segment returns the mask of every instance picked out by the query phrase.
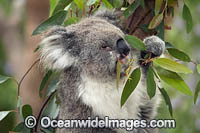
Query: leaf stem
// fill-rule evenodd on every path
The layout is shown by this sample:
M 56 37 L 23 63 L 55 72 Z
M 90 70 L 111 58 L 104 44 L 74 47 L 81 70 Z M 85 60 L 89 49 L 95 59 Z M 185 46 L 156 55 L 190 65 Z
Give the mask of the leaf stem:
M 37 120 L 35 128 L 35 133 L 37 133 L 38 125 L 39 121 L 43 111 L 50 100 L 53 95 L 54 97 L 54 94 L 58 91 L 54 91 L 53 94 L 52 92 L 50 96 L 49 94 L 49 96 L 45 101 L 43 104 L 37 117 Z
M 19 84 L 17 81 L 18 85 L 18 98 L 20 95 L 20 89 L 22 82 L 27 75 L 31 70 L 40 60 L 41 59 L 37 59 L 30 67 L 23 76 L 19 82 Z

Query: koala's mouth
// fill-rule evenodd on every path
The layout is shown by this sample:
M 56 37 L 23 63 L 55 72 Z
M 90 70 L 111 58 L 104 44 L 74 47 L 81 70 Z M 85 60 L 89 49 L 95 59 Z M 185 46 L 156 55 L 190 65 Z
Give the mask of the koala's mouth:
M 118 61 L 120 64 L 121 69 L 120 72 L 120 77 L 123 77 L 127 75 L 127 73 L 126 72 L 129 67 L 129 58 L 127 54 L 127 56 L 123 55 L 119 55 L 121 54 L 117 55 L 116 61 L 115 64 L 115 72 L 116 74 L 118 70 L 119 71 L 117 67 Z

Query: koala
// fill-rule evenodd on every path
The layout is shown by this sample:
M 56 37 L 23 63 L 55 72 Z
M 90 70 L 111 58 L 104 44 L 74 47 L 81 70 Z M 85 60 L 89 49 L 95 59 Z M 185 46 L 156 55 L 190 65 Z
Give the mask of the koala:
M 61 103 L 60 107 L 59 118 L 63 120 L 68 119 L 88 119 L 88 117 L 93 118 L 97 116 L 102 120 L 106 115 L 110 119 L 142 119 L 149 120 L 154 118 L 156 114 L 156 110 L 160 102 L 159 94 L 157 90 L 155 97 L 150 100 L 146 90 L 146 74 L 149 64 L 141 64 L 140 60 L 149 52 L 155 57 L 161 56 L 165 48 L 165 42 L 156 36 L 151 36 L 144 39 L 147 51 L 139 51 L 133 48 L 125 41 L 124 37 L 125 33 L 120 29 L 118 13 L 111 11 L 105 11 L 103 12 L 99 12 L 92 16 L 87 18 L 85 18 L 78 23 L 66 27 L 60 26 L 56 26 L 50 29 L 45 34 L 41 42 L 40 57 L 42 64 L 47 68 L 61 72 L 60 81 L 58 92 Z M 133 68 L 141 67 L 142 73 L 140 81 L 136 88 L 122 108 L 120 105 L 120 100 L 124 85 L 124 79 L 127 78 L 124 73 L 128 67 L 128 59 L 134 59 Z M 150 129 L 146 128 L 142 129 L 138 128 L 131 131 L 128 131 L 124 129 L 118 129 L 107 127 L 103 128 L 67 128 L 57 129 L 57 132 L 62 133 L 124 133 L 128 132 L 137 133 L 155 132 L 155 129 Z M 122 62 L 121 67 L 122 67 L 118 90 L 116 87 L 116 67 L 118 59 Z

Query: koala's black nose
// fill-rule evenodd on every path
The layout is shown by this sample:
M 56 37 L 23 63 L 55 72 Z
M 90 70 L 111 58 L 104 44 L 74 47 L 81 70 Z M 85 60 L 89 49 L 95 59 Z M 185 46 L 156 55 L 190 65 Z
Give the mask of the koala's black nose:
M 130 49 L 127 45 L 125 41 L 123 39 L 119 39 L 117 42 L 117 50 L 122 57 L 127 56 L 129 54 L 130 50 Z

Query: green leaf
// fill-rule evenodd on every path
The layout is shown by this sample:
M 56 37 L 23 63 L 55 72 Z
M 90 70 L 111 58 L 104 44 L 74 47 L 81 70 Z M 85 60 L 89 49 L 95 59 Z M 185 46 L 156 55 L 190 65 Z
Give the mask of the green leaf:
M 50 0 L 50 12 L 49 16 L 52 16 L 54 10 L 58 2 L 58 0 Z
M 200 80 L 197 84 L 195 91 L 194 98 L 194 103 L 195 105 L 198 97 L 198 95 L 200 91 Z
M 154 12 L 155 10 L 155 15 L 158 15 L 160 12 L 161 7 L 163 2 L 163 0 L 155 0 L 155 7 Z
M 50 27 L 57 25 L 59 25 L 63 24 L 64 21 L 67 15 L 67 12 L 65 11 L 61 11 L 59 12 L 53 16 L 49 18 L 42 23 L 33 31 L 32 35 L 36 35 L 41 33 L 42 32 L 46 30 Z
M 119 87 L 119 83 L 121 70 L 121 65 L 120 61 L 117 61 L 117 72 L 116 76 L 117 74 L 116 79 L 116 84 L 118 90 Z
M 59 1 L 53 12 L 53 15 L 57 14 L 59 12 L 64 10 L 66 6 L 67 7 L 73 0 L 59 0 Z
M 138 68 L 134 70 L 131 74 L 129 78 L 126 82 L 125 86 L 122 93 L 121 100 L 121 107 L 124 105 L 128 98 L 135 89 L 139 82 L 141 75 L 141 73 L 140 68 Z
M 87 6 L 91 6 L 91 5 L 95 4 L 96 1 L 99 1 L 97 0 L 88 0 L 87 5 Z
M 178 0 L 168 0 L 167 3 L 168 6 L 170 7 L 174 7 L 178 5 Z
M 11 78 L 6 76 L 0 75 L 0 84 L 4 83 L 5 82 L 9 79 Z
M 0 121 L 4 119 L 4 118 L 11 112 L 13 111 L 0 111 Z
M 148 25 L 146 24 L 142 24 L 144 25 L 140 25 L 139 28 L 141 28 L 144 32 L 148 33 L 149 32 Z
M 80 21 L 80 18 L 76 17 L 71 17 L 67 19 L 64 23 L 65 27 L 66 26 L 77 23 Z
M 46 93 L 46 95 L 47 97 L 51 95 L 51 94 L 57 90 L 59 84 L 59 80 L 58 79 L 60 78 L 56 77 L 52 80 L 51 81 L 48 86 Z
M 28 116 L 32 115 L 32 107 L 29 105 L 27 104 L 23 106 L 22 109 L 22 115 L 24 119 Z
M 115 8 L 118 8 L 122 6 L 123 2 L 123 0 L 113 0 L 116 2 L 113 3 Z
M 147 86 L 147 92 L 150 98 L 150 99 L 154 97 L 155 96 L 156 88 L 156 84 L 154 80 L 154 73 L 152 67 L 150 66 L 147 73 L 147 80 L 146 78 Z
M 187 33 L 191 32 L 191 31 L 193 27 L 193 22 L 191 13 L 189 9 L 185 3 L 183 9 L 183 15 L 182 13 L 183 19 L 184 19 L 186 23 L 186 27 Z
M 163 88 L 159 88 L 160 91 L 164 99 L 166 104 L 168 107 L 171 117 L 173 117 L 173 110 L 171 102 L 169 97 L 165 89 Z
M 140 5 L 140 0 L 137 0 L 131 4 L 123 13 L 123 14 L 127 19 Z
M 191 60 L 189 56 L 185 53 L 177 49 L 173 48 L 169 48 L 167 49 L 169 53 L 169 54 L 176 58 L 177 59 L 187 62 L 190 62 Z
M 17 103 L 17 108 L 20 108 L 22 104 L 21 98 L 22 97 L 18 96 Z
M 146 50 L 145 44 L 139 39 L 137 37 L 129 35 L 127 35 L 124 37 L 125 39 L 132 47 L 137 49 L 138 50 Z
M 20 132 L 23 131 L 23 130 L 25 126 L 24 122 L 22 122 L 18 124 L 12 131 L 16 132 Z
M 113 6 L 107 1 L 109 0 L 102 0 L 103 4 L 104 2 L 105 7 L 109 9 L 113 9 Z
M 173 72 L 163 69 L 157 69 L 158 74 L 161 79 L 170 86 L 174 88 L 187 95 L 191 96 L 192 94 L 192 93 L 190 89 L 186 83 L 184 81 L 177 73 Z
M 155 34 L 163 40 L 165 40 L 164 36 L 165 37 L 164 21 L 164 18 L 162 21 L 155 29 L 157 32 L 157 34 Z
M 198 64 L 197 67 L 197 71 L 200 75 L 200 64 Z
M 140 0 L 140 5 L 143 7 L 141 8 L 145 8 L 145 4 L 144 0 Z
M 171 43 L 167 42 L 165 42 L 165 48 L 168 48 L 166 49 L 170 48 L 174 48 L 174 47 Z
M 84 6 L 84 0 L 74 0 L 74 2 L 78 7 L 79 9 L 83 10 Z
M 59 106 L 56 102 L 56 95 L 52 96 L 49 102 L 42 115 L 45 116 L 47 116 L 51 118 L 52 119 L 56 119 L 56 117 L 57 117 L 59 113 L 60 105 Z
M 50 78 L 53 73 L 52 70 L 48 70 L 44 77 L 43 77 L 42 81 L 40 85 L 40 88 L 39 91 L 41 97 L 42 95 L 41 93 L 42 91 L 45 87 Z
M 109 3 L 115 8 L 120 8 L 122 6 L 123 2 L 123 0 L 108 0 Z
M 153 17 L 153 18 L 150 23 L 148 28 L 150 29 L 154 29 L 155 28 L 162 22 L 163 18 L 163 13 L 159 14 Z
M 191 70 L 187 67 L 170 59 L 166 58 L 157 58 L 153 60 L 153 62 L 154 64 L 166 69 L 171 71 L 179 73 L 183 73 L 187 74 L 192 73 L 192 70 Z
M 46 128 L 48 129 L 42 128 L 39 129 L 44 132 L 41 133 L 54 133 L 54 131 L 50 130 L 52 129 Z

